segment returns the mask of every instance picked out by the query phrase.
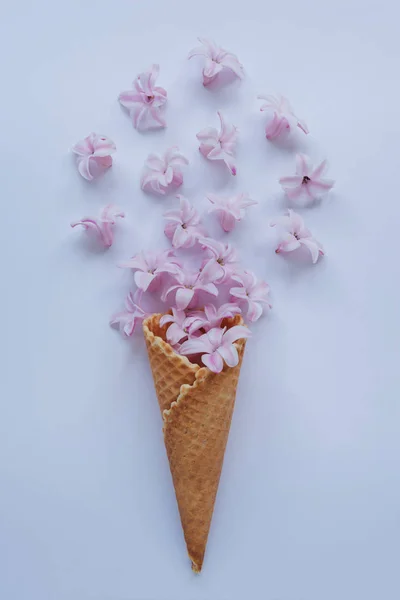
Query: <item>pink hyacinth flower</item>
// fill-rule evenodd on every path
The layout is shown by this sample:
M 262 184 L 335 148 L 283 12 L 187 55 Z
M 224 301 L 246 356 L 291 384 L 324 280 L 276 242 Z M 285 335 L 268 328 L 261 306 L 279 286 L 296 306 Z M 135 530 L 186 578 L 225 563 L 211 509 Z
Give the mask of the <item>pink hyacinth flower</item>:
M 219 132 L 216 128 L 210 127 L 206 128 L 198 133 L 196 137 L 200 140 L 200 145 L 199 149 L 203 156 L 210 160 L 222 160 L 231 171 L 232 175 L 236 175 L 237 171 L 234 159 L 234 154 L 237 138 L 237 129 L 234 125 L 226 123 L 221 111 L 216 112 L 219 116 L 221 128 Z
M 246 308 L 246 317 L 251 322 L 255 322 L 261 317 L 263 310 L 263 304 L 270 308 L 271 308 L 268 298 L 270 288 L 266 282 L 258 280 L 254 273 L 245 270 L 242 274 L 232 275 L 232 279 L 240 284 L 240 287 L 234 287 L 230 289 L 230 293 L 234 298 L 238 300 L 240 305 Z
M 177 146 L 173 146 L 167 150 L 162 157 L 153 153 L 149 155 L 145 163 L 143 174 L 141 180 L 141 188 L 145 191 L 150 191 L 157 194 L 164 195 L 173 188 L 179 187 L 183 181 L 183 175 L 181 170 L 182 166 L 190 164 L 185 156 L 180 153 Z
M 284 133 L 289 132 L 291 128 L 298 127 L 306 134 L 310 133 L 304 121 L 300 120 L 294 113 L 289 101 L 283 96 L 276 97 L 272 95 L 259 95 L 258 98 L 267 102 L 261 106 L 260 110 L 273 113 L 272 119 L 267 123 L 266 130 L 266 137 L 270 140 L 276 139 Z
M 320 256 L 324 256 L 324 251 L 322 245 L 314 238 L 309 230 L 305 227 L 303 219 L 300 215 L 289 209 L 285 216 L 279 217 L 270 222 L 270 227 L 278 226 L 282 233 L 282 238 L 275 251 L 278 254 L 282 252 L 291 252 L 303 246 L 307 248 L 311 254 L 312 262 L 315 264 Z
M 243 193 L 229 197 L 224 197 L 213 194 L 208 194 L 206 198 L 214 205 L 209 210 L 209 212 L 217 212 L 221 226 L 225 232 L 229 232 L 233 230 L 237 222 L 241 221 L 245 215 L 245 209 L 250 206 L 258 204 L 257 202 L 250 199 L 248 193 Z
M 238 325 L 228 329 L 214 328 L 197 338 L 193 338 L 183 343 L 180 348 L 180 354 L 187 355 L 201 354 L 201 360 L 205 366 L 215 373 L 221 373 L 225 362 L 228 367 L 233 367 L 237 365 L 239 361 L 237 346 L 234 344 L 237 340 L 250 337 L 251 333 L 247 327 Z
M 91 181 L 106 171 L 112 164 L 112 159 L 111 155 L 116 151 L 116 147 L 113 141 L 109 138 L 98 134 L 93 133 L 77 143 L 72 148 L 72 152 L 77 155 L 77 164 L 79 173 L 87 180 Z
M 335 181 L 323 177 L 328 165 L 326 160 L 322 161 L 315 169 L 311 164 L 309 157 L 303 154 L 296 155 L 296 175 L 279 178 L 279 182 L 290 200 L 295 200 L 303 195 L 310 200 L 313 200 L 327 192 L 333 187 Z
M 97 233 L 99 238 L 105 247 L 109 247 L 112 245 L 114 236 L 113 231 L 113 227 L 116 222 L 116 218 L 124 218 L 124 213 L 119 210 L 116 206 L 109 204 L 101 212 L 99 218 L 89 217 L 85 217 L 78 221 L 70 223 L 72 228 L 73 228 L 79 225 L 83 226 L 87 230 L 92 229 Z
M 121 92 L 119 96 L 119 101 L 121 105 L 128 109 L 130 113 L 134 127 L 142 130 L 157 127 L 166 127 L 166 123 L 162 115 L 167 99 L 167 93 L 165 89 L 161 87 L 157 87 L 155 84 L 159 74 L 159 65 L 153 64 L 149 70 L 139 74 L 133 84 L 133 90 Z
M 167 222 L 164 229 L 165 234 L 171 241 L 174 248 L 189 248 L 195 245 L 199 236 L 204 235 L 204 229 L 200 226 L 201 219 L 196 210 L 184 196 L 178 195 L 177 197 L 180 202 L 180 208 L 167 211 L 163 214 Z
M 160 322 L 161 327 L 169 323 L 170 324 L 166 332 L 166 337 L 169 343 L 173 346 L 175 346 L 181 342 L 189 337 L 189 333 L 188 329 L 186 325 L 187 317 L 185 311 L 172 308 L 172 315 L 168 314 L 161 317 Z
M 205 56 L 206 62 L 203 71 L 203 85 L 207 86 L 215 80 L 220 72 L 225 68 L 228 69 L 235 74 L 238 78 L 243 79 L 244 75 L 243 67 L 236 56 L 232 53 L 228 52 L 222 48 L 218 46 L 211 40 L 203 38 L 198 38 L 202 46 L 194 48 L 189 54 L 188 57 L 190 59 L 195 56 Z
M 202 328 L 206 332 L 215 327 L 220 327 L 221 323 L 224 318 L 232 318 L 234 315 L 242 313 L 240 307 L 234 303 L 226 303 L 217 308 L 211 304 L 205 306 L 203 311 L 192 311 L 187 317 L 185 325 L 191 336 L 192 335 Z
M 213 296 L 218 296 L 218 290 L 215 284 L 219 274 L 219 270 L 215 268 L 215 263 L 211 261 L 204 266 L 201 271 L 194 271 L 182 270 L 175 276 L 176 282 L 165 290 L 161 299 L 165 301 L 170 293 L 175 292 L 175 302 L 176 306 L 179 310 L 183 310 L 196 301 L 196 297 L 199 292 L 204 292 Z
M 138 323 L 148 316 L 146 312 L 136 303 L 132 294 L 130 292 L 125 301 L 126 310 L 118 313 L 113 316 L 110 322 L 111 326 L 117 325 L 124 337 L 129 337 L 133 334 Z
M 211 238 L 200 238 L 199 242 L 203 248 L 207 250 L 220 269 L 221 275 L 218 282 L 222 284 L 228 281 L 238 264 L 238 257 L 236 249 L 232 247 L 232 244 L 217 241 Z M 210 259 L 205 259 L 204 264 L 209 260 Z
M 175 275 L 180 272 L 181 265 L 179 261 L 174 255 L 172 250 L 166 250 L 162 251 L 143 251 L 136 255 L 126 262 L 118 266 L 131 269 L 135 271 L 134 279 L 136 284 L 141 291 L 154 291 L 158 289 L 161 281 L 161 276 L 166 273 Z

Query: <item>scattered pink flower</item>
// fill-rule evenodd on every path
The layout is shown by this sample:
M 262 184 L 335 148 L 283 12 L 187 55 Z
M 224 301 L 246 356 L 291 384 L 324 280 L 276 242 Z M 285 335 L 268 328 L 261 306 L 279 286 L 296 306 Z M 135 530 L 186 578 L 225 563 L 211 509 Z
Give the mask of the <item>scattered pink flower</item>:
M 309 200 L 313 200 L 330 190 L 334 184 L 334 180 L 323 178 L 323 175 L 327 168 L 327 160 L 322 161 L 319 166 L 315 168 L 311 165 L 309 157 L 303 154 L 296 155 L 296 175 L 279 178 L 279 182 L 290 200 L 295 200 L 304 194 Z
M 229 280 L 230 276 L 235 270 L 238 264 L 238 257 L 236 249 L 232 247 L 232 244 L 217 241 L 211 238 L 200 238 L 199 242 L 203 248 L 207 249 L 217 264 L 220 270 L 221 274 L 220 278 L 218 280 L 219 283 L 224 283 Z M 210 259 L 206 258 L 204 264 Z
M 215 284 L 219 274 L 219 269 L 215 268 L 215 261 L 209 261 L 201 271 L 194 271 L 182 270 L 175 275 L 176 283 L 166 289 L 163 294 L 162 300 L 166 301 L 168 295 L 173 292 L 176 292 L 175 299 L 176 307 L 180 310 L 186 309 L 189 305 L 195 301 L 198 292 L 204 292 L 216 297 L 218 294 L 218 290 Z
M 214 328 L 197 338 L 190 339 L 183 343 L 180 348 L 180 353 L 186 355 L 201 354 L 201 360 L 205 366 L 215 373 L 221 373 L 225 362 L 229 367 L 233 367 L 237 365 L 239 361 L 237 347 L 233 344 L 238 340 L 244 338 L 248 338 L 252 335 L 247 327 L 238 325 L 228 329 Z
M 167 100 L 167 93 L 165 88 L 154 86 L 159 74 L 159 65 L 153 64 L 149 70 L 138 75 L 133 84 L 134 89 L 122 92 L 119 96 L 119 101 L 123 106 L 129 110 L 133 124 L 136 129 L 147 129 L 153 126 L 153 123 L 160 127 L 166 127 L 166 123 L 161 113 Z
M 221 111 L 218 112 L 221 127 L 220 131 L 212 127 L 208 127 L 196 134 L 200 144 L 199 150 L 208 160 L 223 160 L 226 165 L 234 176 L 237 172 L 234 159 L 234 152 L 237 139 L 237 129 L 234 125 L 226 123 Z
M 173 346 L 175 346 L 183 340 L 189 338 L 189 332 L 186 325 L 187 316 L 184 310 L 179 310 L 175 308 L 172 308 L 172 315 L 168 314 L 161 317 L 160 321 L 160 325 L 163 326 L 170 323 L 166 333 L 166 337 L 169 343 Z
M 230 294 L 239 300 L 239 304 L 247 308 L 246 316 L 250 322 L 255 322 L 261 317 L 263 310 L 262 306 L 263 304 L 271 308 L 268 298 L 270 288 L 266 282 L 258 280 L 254 273 L 247 271 L 245 271 L 240 274 L 232 275 L 232 279 L 240 284 L 240 287 L 234 287 L 230 289 Z
M 154 291 L 158 289 L 161 281 L 161 276 L 166 273 L 174 275 L 180 273 L 181 264 L 174 254 L 172 250 L 164 250 L 162 251 L 143 251 L 136 255 L 126 262 L 118 265 L 123 268 L 129 268 L 135 271 L 134 279 L 137 286 L 143 291 Z
M 306 134 L 310 133 L 305 122 L 297 118 L 288 100 L 282 96 L 276 97 L 272 95 L 260 95 L 258 98 L 267 102 L 261 106 L 260 110 L 273 112 L 273 116 L 266 126 L 266 135 L 267 139 L 272 140 L 277 138 L 285 132 L 289 132 L 291 128 L 298 127 Z
M 312 235 L 310 231 L 305 227 L 303 219 L 300 215 L 289 209 L 287 215 L 277 218 L 270 222 L 270 227 L 278 226 L 282 232 L 282 237 L 281 241 L 277 247 L 275 252 L 277 253 L 294 251 L 302 246 L 306 247 L 309 251 L 311 255 L 312 261 L 315 265 L 320 255 L 324 255 L 323 247 Z
M 165 234 L 172 242 L 173 248 L 186 248 L 193 247 L 196 243 L 199 236 L 204 235 L 204 230 L 200 224 L 201 220 L 197 211 L 183 195 L 176 196 L 180 202 L 180 208 L 167 211 L 163 214 L 167 222 L 164 229 Z
M 228 318 L 241 313 L 241 309 L 237 304 L 231 303 L 226 303 L 217 308 L 211 304 L 205 306 L 203 311 L 193 311 L 187 316 L 186 323 L 187 329 L 191 335 L 201 329 L 208 331 L 213 328 L 220 327 L 221 323 L 224 318 Z
M 137 324 L 142 321 L 148 314 L 136 303 L 132 293 L 129 293 L 125 302 L 126 310 L 118 313 L 113 316 L 110 322 L 110 326 L 118 325 L 120 330 L 124 337 L 128 337 L 132 336 Z
M 245 208 L 259 203 L 250 199 L 248 194 L 242 193 L 237 195 L 229 197 L 223 197 L 213 194 L 208 194 L 207 198 L 214 206 L 209 209 L 209 212 L 216 212 L 219 218 L 221 226 L 225 232 L 229 232 L 233 230 L 237 221 L 241 221 L 245 215 Z
M 99 218 L 89 217 L 85 217 L 78 221 L 71 223 L 71 227 L 75 227 L 79 225 L 83 226 L 87 230 L 92 229 L 96 231 L 101 241 L 105 247 L 109 247 L 112 245 L 114 236 L 112 227 L 114 226 L 118 217 L 124 218 L 124 213 L 119 210 L 116 206 L 109 204 L 101 212 Z
M 233 54 L 216 45 L 213 41 L 203 38 L 198 38 L 202 46 L 194 48 L 188 55 L 189 59 L 195 56 L 205 56 L 206 62 L 203 71 L 203 85 L 207 86 L 216 79 L 217 75 L 225 68 L 226 68 L 233 72 L 238 78 L 242 79 L 244 76 L 243 67 L 236 56 Z
M 183 181 L 183 177 L 181 167 L 187 165 L 188 161 L 186 157 L 180 153 L 178 147 L 174 146 L 167 150 L 162 157 L 153 153 L 149 155 L 145 163 L 144 170 L 141 180 L 141 188 L 146 191 L 151 191 L 158 194 L 163 195 L 172 188 L 179 187 Z
M 72 152 L 77 155 L 78 172 L 86 179 L 90 181 L 99 176 L 112 165 L 112 159 L 111 155 L 116 151 L 116 147 L 113 141 L 109 138 L 98 134 L 92 133 L 72 147 Z

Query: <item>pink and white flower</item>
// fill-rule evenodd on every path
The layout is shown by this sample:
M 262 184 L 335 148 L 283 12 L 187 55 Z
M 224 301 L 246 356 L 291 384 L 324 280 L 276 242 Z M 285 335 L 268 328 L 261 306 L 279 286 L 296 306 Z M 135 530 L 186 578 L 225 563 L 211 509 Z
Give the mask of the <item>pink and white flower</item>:
M 213 194 L 208 194 L 206 198 L 214 205 L 209 210 L 209 212 L 217 212 L 221 226 L 225 232 L 229 232 L 233 230 L 237 222 L 241 221 L 245 215 L 245 209 L 250 206 L 258 204 L 257 202 L 250 199 L 248 193 L 243 193 L 228 197 L 224 197 Z
M 206 60 L 203 70 L 203 85 L 207 86 L 215 80 L 217 76 L 224 68 L 228 69 L 235 74 L 238 78 L 243 79 L 244 75 L 243 67 L 236 55 L 233 54 L 216 45 L 212 40 L 204 38 L 198 38 L 202 46 L 194 48 L 189 54 L 188 57 L 190 59 L 195 56 L 205 56 Z
M 167 99 L 167 93 L 165 89 L 161 87 L 157 87 L 155 84 L 159 74 L 159 65 L 153 64 L 149 70 L 139 74 L 133 83 L 133 90 L 121 92 L 119 96 L 119 101 L 121 105 L 128 109 L 135 129 L 148 129 L 154 126 L 159 127 L 166 127 L 166 123 L 162 115 L 163 110 Z
M 162 316 L 160 320 L 160 324 L 162 327 L 167 324 L 170 323 L 170 324 L 166 332 L 166 337 L 171 346 L 175 346 L 183 340 L 186 340 L 189 336 L 189 332 L 186 324 L 187 318 L 185 311 L 172 308 L 172 315 L 168 314 Z
M 210 160 L 222 160 L 231 171 L 232 175 L 236 175 L 237 171 L 234 158 L 234 152 L 236 144 L 238 129 L 233 125 L 226 122 L 220 110 L 217 113 L 219 117 L 221 126 L 220 131 L 213 127 L 208 127 L 198 133 L 196 137 L 200 141 L 200 145 L 199 149 L 203 156 Z
M 180 273 L 181 263 L 174 255 L 173 251 L 168 249 L 161 251 L 143 251 L 136 255 L 126 262 L 119 265 L 120 267 L 135 270 L 134 276 L 135 282 L 139 289 L 143 291 L 154 291 L 159 288 L 163 274 L 170 273 L 168 274 L 176 275 Z
M 220 270 L 221 275 L 217 282 L 222 284 L 229 280 L 230 277 L 237 267 L 238 263 L 238 257 L 236 249 L 231 244 L 217 241 L 211 238 L 204 238 L 204 237 L 198 240 L 203 248 L 207 249 L 212 258 L 217 264 Z M 206 258 L 204 264 L 210 259 Z
M 204 235 L 204 230 L 201 225 L 201 218 L 196 210 L 184 196 L 178 195 L 177 197 L 180 202 L 180 208 L 171 210 L 164 213 L 164 217 L 167 221 L 164 230 L 165 234 L 171 241 L 174 248 L 189 248 L 194 246 L 198 240 L 199 236 Z
M 246 309 L 246 317 L 251 322 L 255 322 L 261 317 L 263 310 L 262 305 L 266 305 L 268 308 L 272 308 L 268 299 L 270 287 L 266 282 L 258 280 L 254 273 L 249 271 L 245 271 L 240 274 L 232 275 L 232 279 L 240 284 L 240 287 L 234 287 L 230 289 L 230 294 L 239 301 L 239 305 Z
M 150 191 L 157 194 L 164 195 L 173 188 L 179 187 L 183 182 L 182 166 L 188 165 L 189 161 L 184 155 L 180 153 L 177 146 L 173 146 L 168 149 L 162 157 L 153 153 L 149 155 L 145 163 L 143 174 L 141 178 L 141 188 L 145 191 Z
M 259 95 L 258 98 L 267 102 L 261 106 L 260 110 L 273 113 L 272 119 L 267 123 L 266 130 L 266 137 L 270 140 L 276 139 L 284 133 L 289 132 L 291 128 L 298 127 L 306 134 L 310 133 L 304 121 L 300 120 L 295 114 L 288 100 L 283 96 L 276 97 L 272 95 Z
M 215 266 L 214 261 L 209 261 L 201 271 L 196 271 L 182 270 L 175 275 L 176 283 L 166 289 L 163 294 L 162 300 L 165 301 L 170 293 L 175 292 L 175 301 L 176 307 L 180 310 L 186 309 L 189 305 L 194 303 L 199 292 L 204 292 L 213 296 L 218 296 L 218 290 L 215 283 L 220 271 Z
M 113 141 L 108 137 L 94 133 L 91 134 L 75 144 L 72 148 L 72 152 L 77 155 L 77 164 L 79 173 L 87 180 L 91 181 L 106 171 L 112 164 L 112 159 L 111 155 L 116 151 L 116 147 Z
M 193 311 L 186 317 L 186 327 L 190 335 L 192 335 L 199 330 L 202 329 L 207 332 L 211 329 L 220 327 L 221 323 L 224 318 L 232 318 L 234 315 L 242 313 L 240 307 L 234 303 L 226 303 L 217 308 L 213 304 L 205 305 L 204 311 Z
M 275 251 L 278 254 L 282 252 L 290 252 L 296 250 L 302 246 L 308 249 L 311 255 L 312 261 L 315 264 L 320 256 L 324 256 L 324 251 L 322 245 L 312 236 L 311 232 L 307 229 L 301 216 L 293 211 L 289 209 L 285 216 L 279 217 L 270 222 L 270 227 L 278 226 L 281 231 L 281 240 Z
M 225 362 L 228 367 L 233 367 L 237 365 L 239 361 L 237 346 L 234 344 L 237 340 L 250 337 L 251 333 L 247 327 L 238 325 L 231 328 L 226 331 L 226 328 L 214 328 L 197 338 L 190 339 L 183 343 L 180 348 L 180 354 L 187 355 L 201 354 L 201 360 L 205 366 L 215 373 L 221 373 Z
M 322 161 L 316 168 L 313 167 L 308 156 L 299 153 L 296 157 L 296 175 L 279 178 L 279 182 L 290 200 L 295 200 L 299 198 L 303 195 L 310 200 L 313 200 L 327 192 L 333 187 L 335 181 L 323 177 L 328 165 L 326 160 Z
M 125 214 L 117 207 L 110 204 L 105 207 L 101 212 L 99 218 L 91 217 L 85 217 L 78 221 L 70 223 L 72 228 L 80 225 L 86 230 L 92 229 L 97 233 L 100 240 L 106 248 L 111 246 L 114 238 L 113 227 L 116 223 L 116 218 L 124 218 Z
M 115 314 L 110 321 L 110 325 L 113 326 L 118 325 L 119 328 L 124 337 L 129 337 L 133 334 L 138 323 L 142 322 L 148 315 L 135 301 L 133 294 L 130 292 L 125 301 L 126 310 Z

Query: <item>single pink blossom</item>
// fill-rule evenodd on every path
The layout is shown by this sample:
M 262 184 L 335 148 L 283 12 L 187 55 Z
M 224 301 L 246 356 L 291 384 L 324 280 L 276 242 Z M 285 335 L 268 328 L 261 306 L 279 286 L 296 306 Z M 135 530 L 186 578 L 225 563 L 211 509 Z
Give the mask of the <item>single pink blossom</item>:
M 217 308 L 211 304 L 205 306 L 203 311 L 193 311 L 187 316 L 185 324 L 190 335 L 192 335 L 202 328 L 206 332 L 213 328 L 220 327 L 221 323 L 224 318 L 230 318 L 237 314 L 241 313 L 240 307 L 234 303 L 226 303 Z
M 135 331 L 136 325 L 149 315 L 136 303 L 133 295 L 130 292 L 125 301 L 126 310 L 118 313 L 113 316 L 110 322 L 111 327 L 112 326 L 118 325 L 121 332 L 125 337 L 131 337 L 134 331 Z
M 131 269 L 135 271 L 134 279 L 137 286 L 143 291 L 156 291 L 159 287 L 161 280 L 161 276 L 166 273 L 174 275 L 180 273 L 181 263 L 174 255 L 173 251 L 168 249 L 160 251 L 143 251 L 136 255 L 126 262 L 118 266 Z
M 250 206 L 258 204 L 257 202 L 250 199 L 248 193 L 242 193 L 234 196 L 224 197 L 213 194 L 208 194 L 206 198 L 214 205 L 209 210 L 209 212 L 217 212 L 221 226 L 225 232 L 229 232 L 233 230 L 237 222 L 242 220 L 245 215 L 245 209 Z
M 271 308 L 268 298 L 270 288 L 266 282 L 258 280 L 254 273 L 249 271 L 245 271 L 240 274 L 232 275 L 232 279 L 240 284 L 240 287 L 234 287 L 230 289 L 230 294 L 239 300 L 239 304 L 247 308 L 246 317 L 251 322 L 255 322 L 261 317 L 263 310 L 262 306 L 263 304 Z
M 288 100 L 283 96 L 276 97 L 272 95 L 259 95 L 258 98 L 267 102 L 261 106 L 260 111 L 270 111 L 273 115 L 272 119 L 267 123 L 266 130 L 266 135 L 267 139 L 272 140 L 277 138 L 285 132 L 289 132 L 291 128 L 298 127 L 306 134 L 310 133 L 305 122 L 297 118 Z
M 203 85 L 207 86 L 216 79 L 217 75 L 225 68 L 233 72 L 238 78 L 243 79 L 244 75 L 243 67 L 236 55 L 233 54 L 216 45 L 213 41 L 203 38 L 198 38 L 202 46 L 195 48 L 189 53 L 188 58 L 190 59 L 195 56 L 205 56 L 206 62 L 203 71 Z
M 216 112 L 219 116 L 221 128 L 220 131 L 212 127 L 208 127 L 196 134 L 200 144 L 199 150 L 208 160 L 223 160 L 226 165 L 234 176 L 237 172 L 234 159 L 234 154 L 237 138 L 237 129 L 234 125 L 226 123 L 221 111 Z
M 309 200 L 313 200 L 330 190 L 334 184 L 334 180 L 323 178 L 323 175 L 327 168 L 327 160 L 322 161 L 319 166 L 315 168 L 311 165 L 309 157 L 303 154 L 296 155 L 296 175 L 279 178 L 279 182 L 290 200 L 295 200 L 304 194 Z
M 201 225 L 201 218 L 196 210 L 184 196 L 178 195 L 177 197 L 180 202 L 180 208 L 167 211 L 163 214 L 167 222 L 164 229 L 165 234 L 172 242 L 173 248 L 189 248 L 194 246 L 198 240 L 199 236 L 204 235 L 204 230 Z
M 233 367 L 238 364 L 239 358 L 236 345 L 234 344 L 237 340 L 250 337 L 251 333 L 247 327 L 238 325 L 231 328 L 226 331 L 226 328 L 214 328 L 197 338 L 190 339 L 183 343 L 180 348 L 180 353 L 186 355 L 201 354 L 201 360 L 205 366 L 215 373 L 221 373 L 225 362 L 228 367 Z
M 133 124 L 136 129 L 148 129 L 154 126 L 162 127 L 166 127 L 166 123 L 161 113 L 164 109 L 167 98 L 167 93 L 165 88 L 154 86 L 159 74 L 159 65 L 153 64 L 149 70 L 139 74 L 133 83 L 133 90 L 123 91 L 119 96 L 119 101 L 123 106 L 129 110 Z
M 114 234 L 112 229 L 116 222 L 116 217 L 124 218 L 124 213 L 119 210 L 116 206 L 109 204 L 101 212 L 99 218 L 89 217 L 85 217 L 78 221 L 71 223 L 71 227 L 75 227 L 79 225 L 83 226 L 86 230 L 91 229 L 96 231 L 100 239 L 105 247 L 109 247 L 112 246 Z
M 162 157 L 153 153 L 149 155 L 145 163 L 143 174 L 141 180 L 141 188 L 146 191 L 150 191 L 162 195 L 174 188 L 179 187 L 183 181 L 183 175 L 180 167 L 187 165 L 188 161 L 186 157 L 180 153 L 177 146 L 173 146 L 168 149 Z
M 218 290 L 215 284 L 219 274 L 219 270 L 215 268 L 215 261 L 209 261 L 201 271 L 196 271 L 182 270 L 175 275 L 176 282 L 165 290 L 161 299 L 165 301 L 170 293 L 175 292 L 175 299 L 176 307 L 180 310 L 186 309 L 189 305 L 194 303 L 198 292 L 204 292 L 216 297 L 218 294 Z
M 72 148 L 72 152 L 77 155 L 77 164 L 79 173 L 86 179 L 90 181 L 99 176 L 112 165 L 112 159 L 111 155 L 116 151 L 116 147 L 113 141 L 109 138 L 98 134 L 93 133 L 77 143 Z
M 172 308 L 172 315 L 168 314 L 161 317 L 160 321 L 160 325 L 163 326 L 170 322 L 170 324 L 166 332 L 166 337 L 169 343 L 173 346 L 175 346 L 181 342 L 189 337 L 189 332 L 186 324 L 187 318 L 185 311 Z
M 300 215 L 289 209 L 285 216 L 279 217 L 270 222 L 270 227 L 278 226 L 282 232 L 282 237 L 280 242 L 275 251 L 277 254 L 283 252 L 291 252 L 303 246 L 307 248 L 311 255 L 312 261 L 315 265 L 320 255 L 324 255 L 323 247 L 312 235 L 310 231 L 305 227 L 303 219 Z
M 224 283 L 229 280 L 230 276 L 235 270 L 238 264 L 238 257 L 236 249 L 231 244 L 217 241 L 211 238 L 204 238 L 204 237 L 198 240 L 203 248 L 207 249 L 212 258 L 218 265 L 221 275 L 217 282 Z M 204 263 L 208 262 L 209 258 L 205 258 Z

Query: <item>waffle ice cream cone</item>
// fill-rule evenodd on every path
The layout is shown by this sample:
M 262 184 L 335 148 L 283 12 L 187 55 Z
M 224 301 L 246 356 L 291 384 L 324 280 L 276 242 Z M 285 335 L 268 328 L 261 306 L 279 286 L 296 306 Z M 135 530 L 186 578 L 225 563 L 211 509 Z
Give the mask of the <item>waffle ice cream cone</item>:
M 184 356 L 176 354 L 166 340 L 165 334 L 168 326 L 160 327 L 161 314 L 154 314 L 144 321 L 143 328 L 157 396 L 164 423 L 164 439 L 174 485 L 185 539 L 193 570 L 197 573 L 201 571 L 212 517 L 235 400 L 237 386 L 246 340 L 242 338 L 235 343 L 238 350 L 239 362 L 237 366 L 232 368 L 225 367 L 221 373 L 215 374 L 208 369 L 192 363 Z M 242 318 L 238 315 L 223 322 L 224 326 L 244 325 Z

